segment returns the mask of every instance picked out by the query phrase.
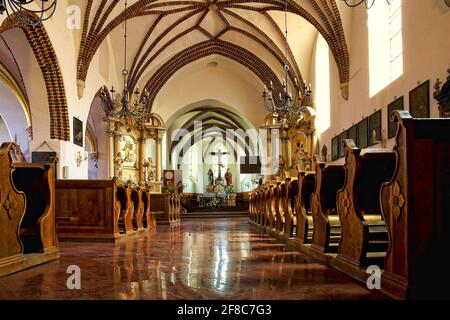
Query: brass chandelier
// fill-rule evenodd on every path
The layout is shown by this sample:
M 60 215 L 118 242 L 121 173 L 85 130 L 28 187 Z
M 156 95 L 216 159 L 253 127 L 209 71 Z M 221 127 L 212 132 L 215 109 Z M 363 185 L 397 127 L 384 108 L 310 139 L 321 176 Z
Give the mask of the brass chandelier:
M 149 100 L 149 92 L 145 89 L 143 93 L 139 92 L 138 86 L 133 93 L 128 90 L 128 78 L 129 72 L 127 68 L 127 20 L 125 20 L 124 37 L 124 69 L 122 70 L 123 86 L 122 93 L 116 93 L 113 85 L 109 92 L 103 87 L 101 90 L 102 107 L 107 116 L 121 119 L 122 121 L 126 123 L 128 128 L 135 127 L 139 127 L 142 123 L 145 117 L 145 113 Z M 125 0 L 125 11 L 127 8 L 127 0 Z
M 293 96 L 288 86 L 289 67 L 288 62 L 288 39 L 287 18 L 288 4 L 286 0 L 285 5 L 285 61 L 284 68 L 285 74 L 282 83 L 282 92 L 279 93 L 279 97 L 274 98 L 274 90 L 272 81 L 270 81 L 269 87 L 264 86 L 264 89 L 262 95 L 266 109 L 268 112 L 272 113 L 275 119 L 279 118 L 288 120 L 291 122 L 301 114 L 310 104 L 310 99 L 312 94 L 311 85 L 307 87 L 305 81 L 303 84 L 304 93 L 302 93 L 302 88 L 299 84 L 296 78 L 295 78 L 293 90 L 294 94 Z M 278 101 L 274 100 L 278 98 Z
M 0 14 L 4 14 L 5 11 L 8 15 L 15 14 L 19 21 L 24 24 L 32 26 L 36 26 L 47 20 L 51 18 L 55 12 L 57 4 L 57 0 L 37 0 L 39 1 L 31 0 L 0 0 Z M 32 9 L 31 6 L 36 2 L 40 3 L 39 8 L 41 9 Z

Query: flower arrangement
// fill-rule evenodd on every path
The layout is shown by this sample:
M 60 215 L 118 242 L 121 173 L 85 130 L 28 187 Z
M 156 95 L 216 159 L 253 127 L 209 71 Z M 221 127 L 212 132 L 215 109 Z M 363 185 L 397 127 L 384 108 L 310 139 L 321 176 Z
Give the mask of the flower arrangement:
M 221 206 L 221 205 L 220 201 L 216 198 L 213 199 L 205 205 L 207 206 L 205 207 L 216 209 L 216 208 L 220 208 Z
M 224 185 L 224 190 L 227 195 L 231 194 L 232 192 L 233 194 L 233 185 L 226 185 L 225 187 Z

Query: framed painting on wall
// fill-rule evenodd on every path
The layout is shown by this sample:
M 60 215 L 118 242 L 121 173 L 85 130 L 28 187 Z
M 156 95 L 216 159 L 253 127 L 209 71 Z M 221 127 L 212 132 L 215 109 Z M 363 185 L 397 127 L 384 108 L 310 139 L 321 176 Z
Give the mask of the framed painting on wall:
M 388 138 L 391 138 L 395 136 L 397 125 L 392 121 L 391 117 L 393 112 L 397 110 L 403 110 L 404 108 L 404 97 L 402 96 L 389 104 L 387 110 L 387 116 L 388 134 Z
M 430 102 L 429 83 L 429 79 L 427 81 L 421 84 L 411 91 L 409 93 L 409 103 L 410 113 L 413 118 L 430 118 Z
M 357 125 L 354 125 L 348 129 L 347 132 L 347 139 L 352 139 L 354 141 L 355 145 L 358 145 L 358 138 L 357 129 Z
M 368 126 L 368 145 L 371 146 L 381 142 L 382 121 L 382 117 L 381 110 L 378 110 L 373 114 L 369 117 Z
M 339 151 L 339 158 L 344 157 L 345 155 L 345 149 L 343 145 L 343 142 L 346 138 L 347 140 L 347 131 L 343 131 L 338 137 Z
M 73 118 L 73 143 L 76 145 L 83 147 L 83 122 L 80 120 L 74 117 Z
M 331 157 L 332 155 L 332 161 L 334 161 L 338 159 L 339 150 L 338 149 L 338 138 L 336 135 L 332 140 L 331 144 L 332 146 L 332 152 Z
M 358 147 L 361 149 L 363 149 L 367 147 L 368 145 L 368 118 L 366 117 L 357 124 L 358 143 Z

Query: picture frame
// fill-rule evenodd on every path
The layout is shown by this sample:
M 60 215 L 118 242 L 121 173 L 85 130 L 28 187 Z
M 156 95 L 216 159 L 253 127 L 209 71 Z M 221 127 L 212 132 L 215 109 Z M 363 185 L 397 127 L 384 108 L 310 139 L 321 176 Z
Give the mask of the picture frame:
M 347 132 L 347 139 L 352 139 L 354 141 L 355 145 L 358 145 L 358 136 L 357 125 L 354 125 L 348 129 Z
M 73 117 L 73 143 L 78 146 L 83 147 L 84 143 L 83 142 L 83 122 L 77 118 L 75 117 Z
M 339 158 L 341 158 L 345 156 L 345 149 L 343 145 L 343 141 L 347 138 L 347 131 L 343 131 L 338 137 L 339 153 Z
M 357 124 L 358 142 L 358 144 L 357 144 L 360 149 L 364 149 L 364 148 L 368 147 L 368 118 L 366 117 Z
M 393 112 L 397 110 L 404 110 L 404 98 L 405 97 L 401 96 L 389 104 L 388 103 L 387 110 L 387 117 L 388 137 L 389 139 L 394 137 L 395 136 L 397 125 L 392 121 L 391 117 Z
M 430 118 L 430 89 L 429 80 L 427 80 L 409 92 L 409 105 L 410 113 L 413 118 Z
M 382 132 L 382 114 L 381 109 L 373 113 L 370 117 L 369 115 L 368 126 L 368 145 L 371 146 L 381 142 L 382 136 L 381 138 Z
M 332 155 L 331 153 L 332 161 L 334 161 L 338 159 L 339 150 L 338 147 L 338 137 L 336 136 L 334 137 L 333 137 L 331 142 L 332 150 Z

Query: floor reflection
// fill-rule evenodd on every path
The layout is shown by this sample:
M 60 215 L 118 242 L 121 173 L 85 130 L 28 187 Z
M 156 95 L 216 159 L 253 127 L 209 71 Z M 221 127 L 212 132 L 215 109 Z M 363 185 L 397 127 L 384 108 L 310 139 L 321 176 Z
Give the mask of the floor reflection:
M 350 278 L 315 261 L 302 253 L 288 249 L 285 245 L 266 235 L 258 232 L 248 224 L 247 219 L 237 218 L 235 219 L 213 219 L 184 221 L 180 224 L 171 226 L 158 226 L 157 231 L 113 244 L 73 243 L 61 243 L 61 259 L 41 266 L 14 274 L 0 279 L 0 299 L 193 299 L 381 299 L 386 297 L 376 292 L 371 292 Z M 78 265 L 81 269 L 81 290 L 69 290 L 66 285 L 68 275 L 66 271 L 69 265 Z

